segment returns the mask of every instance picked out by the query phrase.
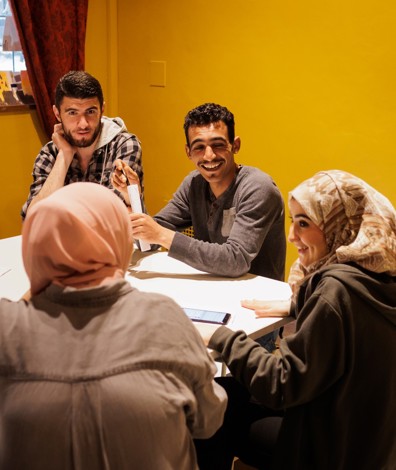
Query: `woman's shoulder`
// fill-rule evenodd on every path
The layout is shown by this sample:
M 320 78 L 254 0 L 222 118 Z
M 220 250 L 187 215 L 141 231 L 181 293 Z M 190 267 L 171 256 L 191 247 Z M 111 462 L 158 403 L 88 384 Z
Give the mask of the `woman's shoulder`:
M 384 273 L 377 273 L 366 269 L 352 262 L 350 263 L 338 263 L 330 264 L 321 268 L 312 276 L 314 280 L 311 282 L 314 282 L 320 279 L 334 279 L 346 285 L 351 284 L 355 285 L 359 283 L 363 285 L 375 283 L 379 285 L 384 284 L 392 286 L 396 289 L 396 278 Z
M 338 311 L 344 311 L 347 305 L 354 310 L 359 309 L 364 305 L 364 309 L 376 311 L 389 320 L 392 324 L 396 326 L 396 281 L 394 277 L 381 273 L 376 273 L 369 271 L 354 264 L 331 264 L 320 269 L 315 273 L 311 277 L 302 287 L 299 294 L 299 301 L 305 303 L 310 297 L 314 296 L 318 298 L 323 302 L 330 304 Z
M 6 323 L 9 324 L 16 320 L 28 312 L 28 302 L 24 300 L 14 301 L 10 300 L 6 298 L 0 298 L 0 324 Z

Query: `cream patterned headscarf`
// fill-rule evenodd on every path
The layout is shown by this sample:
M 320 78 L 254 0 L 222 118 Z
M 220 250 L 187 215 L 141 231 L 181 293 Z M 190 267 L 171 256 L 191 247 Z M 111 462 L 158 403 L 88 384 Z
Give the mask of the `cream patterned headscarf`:
M 368 270 L 378 273 L 386 273 L 396 276 L 396 215 L 395 210 L 388 199 L 362 180 L 346 172 L 338 170 L 321 171 L 302 183 L 289 193 L 289 199 L 294 198 L 302 207 L 308 216 L 324 233 L 328 249 L 328 255 L 305 269 L 297 260 L 290 269 L 289 284 L 293 287 L 298 287 L 303 279 L 323 266 L 332 263 L 353 262 Z
M 124 277 L 133 250 L 133 239 L 127 209 L 120 199 L 109 189 L 94 183 L 78 182 L 63 187 L 38 203 L 29 210 L 23 226 L 22 235 L 22 254 L 25 268 L 31 284 L 31 295 L 38 294 L 50 284 L 80 288 L 102 285 Z

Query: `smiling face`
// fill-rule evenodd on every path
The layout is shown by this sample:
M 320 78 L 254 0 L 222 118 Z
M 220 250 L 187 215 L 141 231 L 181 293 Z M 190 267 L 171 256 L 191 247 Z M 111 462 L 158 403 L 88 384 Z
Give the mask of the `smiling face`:
M 298 251 L 299 260 L 302 266 L 305 268 L 325 257 L 328 253 L 327 243 L 326 242 L 324 233 L 308 216 L 300 204 L 292 197 L 289 203 L 289 208 L 292 221 L 289 232 L 288 240 L 295 245 Z
M 72 146 L 83 148 L 91 146 L 95 141 L 100 133 L 101 127 L 101 118 L 103 110 L 100 106 L 98 98 L 94 98 L 80 99 L 68 97 L 64 97 L 61 103 L 59 111 L 54 105 L 53 111 L 56 117 L 62 124 L 65 138 Z
M 216 197 L 217 197 L 228 188 L 235 176 L 237 170 L 237 166 L 234 160 L 234 154 L 237 153 L 240 147 L 240 137 L 235 137 L 233 145 L 229 141 L 227 127 L 224 122 L 221 121 L 201 126 L 190 126 L 188 130 L 188 137 L 189 145 L 186 145 L 186 151 L 187 155 L 194 164 L 205 180 L 209 183 L 212 190 Z

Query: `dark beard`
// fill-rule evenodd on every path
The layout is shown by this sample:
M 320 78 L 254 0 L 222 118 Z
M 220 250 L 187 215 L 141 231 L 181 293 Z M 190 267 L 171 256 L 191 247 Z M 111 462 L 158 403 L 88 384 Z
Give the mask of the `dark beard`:
M 64 136 L 65 140 L 72 146 L 74 147 L 81 148 L 85 148 L 91 146 L 94 142 L 100 133 L 102 127 L 102 123 L 100 122 L 98 126 L 96 128 L 93 135 L 92 136 L 89 140 L 87 139 L 83 139 L 78 141 L 73 138 L 70 132 L 67 132 L 63 126 Z

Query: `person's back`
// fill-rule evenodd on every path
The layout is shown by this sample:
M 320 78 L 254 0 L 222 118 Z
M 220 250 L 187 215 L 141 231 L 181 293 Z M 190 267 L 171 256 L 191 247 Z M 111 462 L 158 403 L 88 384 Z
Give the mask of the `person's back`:
M 0 468 L 17 470 L 82 469 L 197 469 L 192 437 L 212 435 L 221 423 L 225 405 L 225 392 L 212 381 L 216 368 L 192 323 L 172 300 L 163 296 L 139 292 L 123 279 L 132 247 L 127 212 L 121 201 L 108 190 L 95 184 L 77 183 L 60 190 L 39 204 L 28 215 L 24 228 L 24 260 L 31 283 L 33 296 L 29 302 L 0 300 Z M 34 246 L 43 218 L 50 215 L 55 226 L 45 230 L 48 234 Z M 68 213 L 62 213 L 62 207 L 81 187 L 83 192 L 76 211 L 76 200 Z M 47 264 L 49 251 L 60 248 L 61 239 L 63 254 L 54 251 L 54 269 Z M 82 230 L 74 223 L 83 206 L 85 213 L 81 220 Z M 74 227 L 73 237 L 63 235 L 66 226 Z M 57 280 L 48 284 L 48 273 L 52 273 Z M 61 207 L 57 214 L 51 213 L 51 206 Z M 92 206 L 93 201 L 99 202 L 100 210 Z M 109 207 L 104 206 L 108 197 L 112 201 Z M 69 260 L 69 250 L 74 254 Z
M 206 355 L 205 349 L 189 326 L 190 320 L 167 298 L 145 294 L 133 289 L 123 280 L 118 285 L 96 289 L 94 299 L 91 291 L 63 293 L 60 288 L 54 287 L 35 297 L 31 304 L 0 302 L 1 350 L 1 447 L 0 468 L 28 469 L 80 468 L 86 470 L 103 468 L 126 469 L 195 469 L 195 457 L 191 440 L 193 435 L 211 435 L 220 423 L 221 413 L 209 424 L 201 413 L 208 411 L 209 422 L 213 419 L 211 405 L 205 410 L 204 390 L 213 365 Z

